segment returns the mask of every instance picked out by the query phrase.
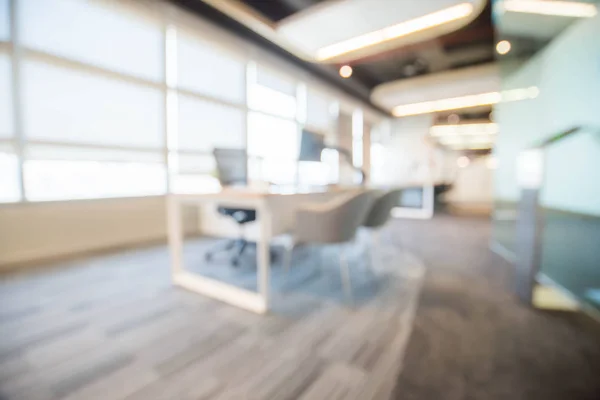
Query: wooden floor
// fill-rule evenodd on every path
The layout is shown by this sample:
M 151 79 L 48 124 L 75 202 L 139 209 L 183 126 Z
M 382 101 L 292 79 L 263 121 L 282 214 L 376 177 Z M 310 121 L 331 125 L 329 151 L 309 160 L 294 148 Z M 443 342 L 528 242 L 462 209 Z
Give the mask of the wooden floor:
M 167 248 L 161 246 L 90 258 L 14 277 L 4 277 L 0 284 L 0 399 L 46 400 L 87 399 L 119 400 L 258 399 L 387 399 L 396 380 L 411 327 L 415 304 L 423 276 L 422 264 L 389 242 L 381 252 L 376 275 L 369 272 L 360 251 L 355 252 L 351 265 L 357 300 L 353 309 L 344 301 L 334 254 L 328 254 L 319 266 L 315 251 L 299 251 L 292 274 L 284 281 L 277 263 L 273 266 L 274 311 L 266 316 L 255 315 L 172 286 L 169 281 Z M 193 269 L 219 271 L 222 276 L 241 276 L 243 285 L 251 287 L 254 264 L 251 251 L 246 263 L 237 270 L 222 264 L 207 265 L 201 260 L 207 241 L 195 240 L 185 244 L 186 263 Z

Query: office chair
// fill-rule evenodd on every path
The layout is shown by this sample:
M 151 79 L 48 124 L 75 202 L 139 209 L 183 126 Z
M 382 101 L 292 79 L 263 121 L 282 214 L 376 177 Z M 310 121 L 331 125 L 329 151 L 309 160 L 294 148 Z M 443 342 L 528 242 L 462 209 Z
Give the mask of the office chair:
M 243 185 L 247 185 L 247 154 L 245 150 L 241 149 L 222 149 L 214 148 L 213 155 L 217 165 L 218 178 L 222 186 Z M 231 259 L 232 266 L 238 266 L 241 257 L 248 244 L 247 240 L 243 237 L 242 226 L 245 224 L 256 220 L 256 210 L 251 209 L 224 207 L 219 205 L 218 210 L 219 214 L 233 218 L 240 228 L 240 237 L 237 239 L 231 239 L 210 249 L 205 255 L 206 261 L 211 261 L 216 253 L 223 251 L 230 251 L 235 249 L 235 253 Z
M 348 243 L 353 240 L 358 229 L 363 223 L 371 209 L 376 193 L 372 191 L 358 191 L 349 195 L 340 196 L 326 203 L 314 204 L 307 204 L 297 210 L 295 224 L 290 240 L 286 245 L 286 250 L 284 262 L 284 269 L 286 273 L 290 270 L 292 259 L 292 253 L 295 247 L 300 244 L 316 244 L 327 245 Z M 341 247 L 339 265 L 343 290 L 348 300 L 353 302 L 352 287 L 347 258 L 345 253 L 346 249 Z
M 375 259 L 381 247 L 381 240 L 380 235 L 383 228 L 391 218 L 391 213 L 393 208 L 399 205 L 402 193 L 402 189 L 394 189 L 378 194 L 367 216 L 362 225 L 368 232 L 369 243 L 366 247 L 367 250 L 368 262 L 372 271 L 374 271 L 381 265 L 376 265 Z

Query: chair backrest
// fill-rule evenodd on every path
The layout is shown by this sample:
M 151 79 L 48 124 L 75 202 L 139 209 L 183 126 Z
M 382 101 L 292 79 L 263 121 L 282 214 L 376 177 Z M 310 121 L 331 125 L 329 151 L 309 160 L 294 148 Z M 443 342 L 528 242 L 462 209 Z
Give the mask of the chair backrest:
M 247 184 L 248 177 L 247 166 L 247 155 L 246 150 L 240 149 L 233 149 L 215 148 L 213 151 L 213 155 L 216 163 L 219 182 L 224 186 L 239 184 Z
M 340 205 L 339 211 L 343 218 L 340 224 L 340 242 L 350 241 L 354 236 L 358 228 L 362 225 L 370 210 L 375 199 L 376 192 L 372 191 L 365 191 L 351 197 L 345 202 Z
M 400 198 L 402 191 L 401 189 L 394 189 L 384 193 L 375 199 L 368 214 L 363 223 L 363 226 L 371 228 L 377 228 L 382 226 L 389 220 L 392 209 L 400 204 Z
M 362 191 L 347 195 L 325 204 L 325 207 L 320 207 L 316 210 L 306 209 L 299 209 L 296 216 L 296 227 L 295 234 L 297 242 L 312 243 L 338 243 L 350 241 L 354 236 L 357 230 L 362 224 L 368 213 L 375 197 L 375 193 L 371 191 Z

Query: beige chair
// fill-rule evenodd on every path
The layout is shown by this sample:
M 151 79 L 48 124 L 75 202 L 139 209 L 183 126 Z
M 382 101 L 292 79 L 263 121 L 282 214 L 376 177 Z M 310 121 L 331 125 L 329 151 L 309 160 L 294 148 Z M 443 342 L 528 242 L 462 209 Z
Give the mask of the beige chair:
M 299 209 L 296 214 L 295 226 L 289 242 L 286 246 L 286 255 L 284 261 L 285 272 L 289 272 L 294 247 L 301 244 L 322 244 L 326 245 L 346 243 L 352 241 L 359 227 L 364 223 L 376 195 L 374 191 L 357 191 L 357 192 L 336 198 L 329 202 L 317 204 L 306 205 Z M 347 299 L 352 300 L 352 288 L 348 266 L 347 258 L 345 253 L 346 249 L 342 248 L 340 252 L 340 271 L 343 288 Z
M 367 245 L 367 251 L 371 270 L 375 270 L 374 261 L 374 255 L 377 254 L 380 243 L 380 231 L 390 219 L 392 209 L 400 204 L 401 189 L 395 189 L 386 192 L 380 193 L 373 202 L 370 210 L 362 225 L 365 228 L 369 231 L 369 241 Z

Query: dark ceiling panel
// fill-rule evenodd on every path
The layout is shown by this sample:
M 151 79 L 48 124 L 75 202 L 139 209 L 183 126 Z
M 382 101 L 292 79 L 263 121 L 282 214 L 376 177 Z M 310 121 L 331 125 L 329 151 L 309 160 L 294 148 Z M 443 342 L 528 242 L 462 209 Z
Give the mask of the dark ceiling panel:
M 272 21 L 274 22 L 278 22 L 298 12 L 306 9 L 312 6 L 325 1 L 326 0 L 242 0 L 242 2 Z
M 174 3 L 208 19 L 229 30 L 288 60 L 340 88 L 349 94 L 372 105 L 369 96 L 371 89 L 382 83 L 486 63 L 494 61 L 495 32 L 493 27 L 490 0 L 480 15 L 467 26 L 459 30 L 428 41 L 416 43 L 349 63 L 355 71 L 350 79 L 342 79 L 338 73 L 339 65 L 325 65 L 305 62 L 257 34 L 240 23 L 211 7 L 201 0 L 170 0 Z M 276 22 L 329 0 L 239 0 L 271 21 Z
M 363 77 L 365 83 L 371 87 L 384 83 L 434 73 L 492 62 L 495 55 L 494 51 L 495 35 L 491 15 L 491 7 L 490 2 L 475 20 L 465 27 L 456 31 L 428 41 L 421 42 L 355 61 L 352 65 L 356 73 Z

